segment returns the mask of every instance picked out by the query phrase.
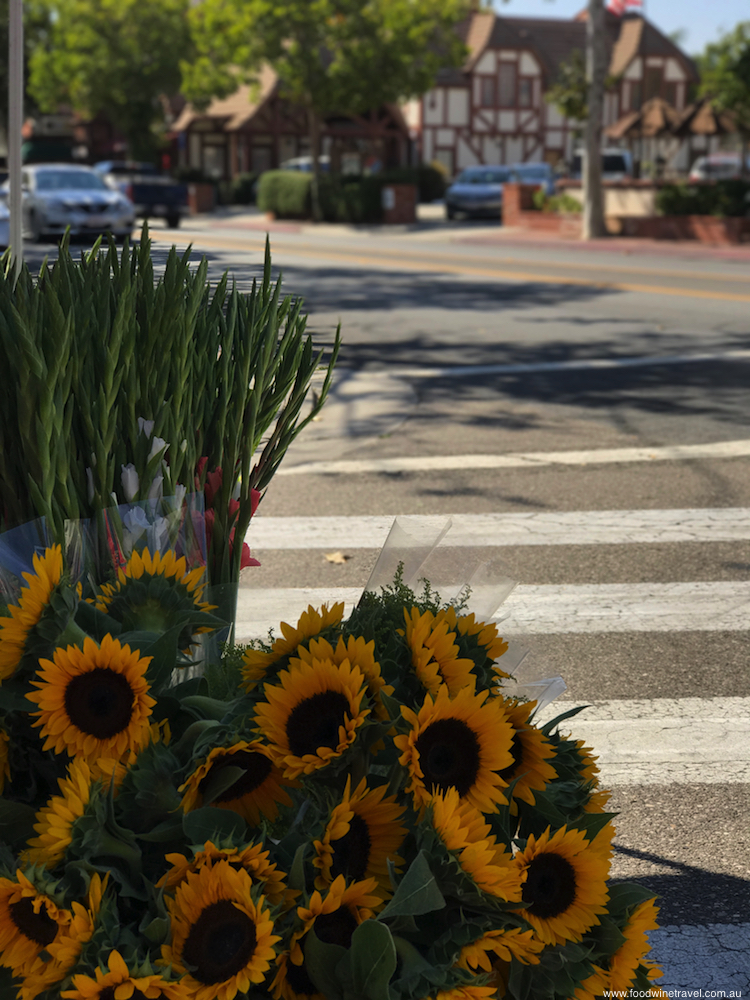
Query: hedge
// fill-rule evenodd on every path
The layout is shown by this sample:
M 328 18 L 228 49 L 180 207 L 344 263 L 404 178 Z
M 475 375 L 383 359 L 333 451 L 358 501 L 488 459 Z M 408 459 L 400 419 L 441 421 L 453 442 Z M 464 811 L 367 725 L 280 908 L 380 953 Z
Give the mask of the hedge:
M 661 215 L 712 215 L 724 217 L 742 217 L 750 214 L 750 181 L 742 180 L 725 180 L 707 184 L 692 184 L 686 183 L 668 184 L 661 187 L 656 196 L 656 208 Z

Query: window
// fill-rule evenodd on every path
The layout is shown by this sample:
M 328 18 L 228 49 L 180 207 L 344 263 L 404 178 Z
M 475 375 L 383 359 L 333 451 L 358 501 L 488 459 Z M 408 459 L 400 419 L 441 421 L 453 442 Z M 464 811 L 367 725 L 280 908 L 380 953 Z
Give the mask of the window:
M 495 82 L 493 77 L 485 76 L 480 78 L 481 87 L 480 92 L 480 102 L 482 107 L 494 107 L 495 103 Z
M 630 110 L 640 110 L 642 102 L 641 91 L 641 81 L 634 81 L 631 83 L 630 96 Z
M 645 101 L 661 95 L 663 71 L 660 67 L 647 67 L 645 73 Z
M 530 108 L 533 104 L 533 87 L 532 80 L 527 77 L 520 77 L 518 83 L 518 106 L 521 108 Z
M 673 107 L 677 108 L 677 86 L 676 82 L 666 82 L 664 88 L 664 100 Z
M 499 98 L 498 103 L 500 107 L 515 107 L 516 103 L 516 67 L 515 63 L 501 63 L 499 69 L 498 80 Z

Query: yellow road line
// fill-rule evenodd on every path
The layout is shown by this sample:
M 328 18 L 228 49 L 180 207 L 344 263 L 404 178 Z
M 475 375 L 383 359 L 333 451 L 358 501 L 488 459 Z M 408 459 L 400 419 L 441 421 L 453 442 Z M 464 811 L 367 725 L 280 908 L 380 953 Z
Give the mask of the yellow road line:
M 614 282 L 522 271 L 512 271 L 467 265 L 456 262 L 434 263 L 430 261 L 399 259 L 393 254 L 374 255 L 368 256 L 318 247 L 307 249 L 302 246 L 285 246 L 276 248 L 276 257 L 284 253 L 294 256 L 311 257 L 321 262 L 331 261 L 368 266 L 405 268 L 412 271 L 426 271 L 432 273 L 446 273 L 548 284 L 568 285 L 593 288 L 604 290 L 641 292 L 696 299 L 718 300 L 750 303 L 750 295 L 728 292 L 625 282 Z M 206 246 L 221 249 L 239 249 L 246 252 L 256 250 L 248 241 L 212 235 L 206 241 Z M 151 238 L 159 242 L 176 242 L 173 234 L 163 235 L 151 232 Z M 196 233 L 196 237 L 202 238 L 204 234 Z

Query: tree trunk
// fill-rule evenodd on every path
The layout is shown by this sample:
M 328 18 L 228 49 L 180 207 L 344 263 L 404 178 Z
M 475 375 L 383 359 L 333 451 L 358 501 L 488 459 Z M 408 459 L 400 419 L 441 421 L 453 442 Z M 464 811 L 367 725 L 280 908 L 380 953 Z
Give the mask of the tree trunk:
M 588 4 L 586 64 L 588 87 L 588 116 L 585 133 L 585 153 L 583 167 L 583 186 L 584 202 L 582 236 L 583 240 L 606 236 L 601 161 L 601 140 L 603 121 L 604 87 L 606 72 L 606 55 L 604 31 L 605 14 L 602 0 L 589 0 Z
M 322 214 L 320 202 L 320 123 L 316 113 L 311 107 L 308 111 L 308 122 L 312 167 L 311 201 L 312 219 L 317 222 L 322 221 Z

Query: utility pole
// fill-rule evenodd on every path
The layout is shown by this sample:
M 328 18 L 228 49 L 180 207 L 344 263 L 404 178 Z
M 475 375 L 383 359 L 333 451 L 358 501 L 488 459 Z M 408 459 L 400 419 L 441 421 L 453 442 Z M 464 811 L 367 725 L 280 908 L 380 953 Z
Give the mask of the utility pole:
M 20 271 L 23 258 L 22 229 L 21 149 L 23 117 L 23 56 L 24 52 L 23 29 L 23 0 L 9 0 L 9 43 L 8 64 L 9 68 L 8 125 L 8 154 L 10 233 L 9 245 L 12 258 L 12 266 L 17 276 Z
M 604 216 L 604 196 L 602 184 L 601 153 L 601 141 L 603 125 L 603 111 L 606 70 L 605 15 L 603 0 L 588 0 L 586 70 L 588 86 L 588 116 L 585 133 L 585 152 L 583 166 L 583 187 L 584 201 L 582 238 L 586 240 L 606 235 Z

